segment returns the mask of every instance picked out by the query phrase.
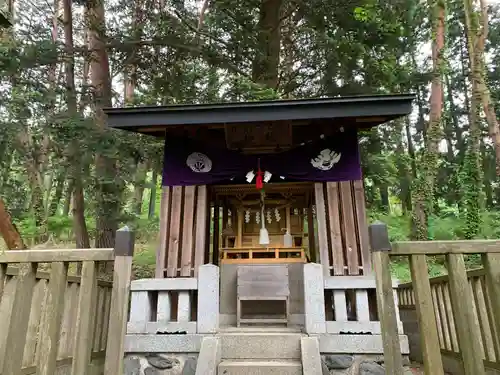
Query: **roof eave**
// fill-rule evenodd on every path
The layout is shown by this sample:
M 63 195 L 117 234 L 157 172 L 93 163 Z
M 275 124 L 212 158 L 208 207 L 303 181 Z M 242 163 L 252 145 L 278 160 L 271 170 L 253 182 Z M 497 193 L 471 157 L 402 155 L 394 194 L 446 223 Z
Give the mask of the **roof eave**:
M 329 119 L 340 118 L 381 117 L 395 118 L 407 115 L 411 112 L 411 106 L 415 95 L 395 95 L 387 96 L 341 98 L 287 101 L 239 103 L 160 107 L 152 107 L 110 108 L 104 110 L 108 117 L 108 126 L 112 128 L 135 131 L 145 127 L 180 125 L 225 124 L 235 123 L 281 121 Z

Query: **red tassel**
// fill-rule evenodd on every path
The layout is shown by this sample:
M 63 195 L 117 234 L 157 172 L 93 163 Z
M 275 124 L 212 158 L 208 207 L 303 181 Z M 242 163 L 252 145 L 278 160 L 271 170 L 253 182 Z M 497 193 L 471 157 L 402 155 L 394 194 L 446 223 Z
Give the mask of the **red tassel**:
M 259 190 L 263 189 L 263 174 L 260 169 L 257 171 L 256 178 L 256 189 Z

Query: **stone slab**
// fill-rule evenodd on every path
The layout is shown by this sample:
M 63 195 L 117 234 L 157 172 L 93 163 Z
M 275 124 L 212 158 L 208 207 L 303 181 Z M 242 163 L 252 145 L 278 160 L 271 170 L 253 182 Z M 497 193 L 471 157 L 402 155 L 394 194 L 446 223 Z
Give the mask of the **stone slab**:
M 129 322 L 127 325 L 127 334 L 156 334 L 159 332 L 166 333 L 185 332 L 189 334 L 193 334 L 197 333 L 197 322 Z
M 326 321 L 326 333 L 331 334 L 347 333 L 347 332 L 355 334 L 372 333 L 370 334 L 381 335 L 381 329 L 380 322 L 376 321 L 363 322 L 357 321 Z M 401 321 L 397 321 L 399 334 L 403 334 L 403 324 Z
M 221 354 L 220 339 L 217 337 L 205 337 L 202 341 L 201 348 L 198 359 L 195 375 L 217 375 L 217 371 L 219 364 L 221 360 Z
M 165 291 L 172 290 L 176 291 L 183 290 L 196 290 L 198 286 L 198 278 L 159 278 L 157 279 L 143 279 L 135 280 L 131 282 L 131 291 Z
M 124 350 L 125 353 L 198 353 L 201 347 L 201 343 L 204 335 L 193 334 L 179 335 L 156 335 L 150 334 L 140 335 L 131 335 L 127 334 L 125 337 Z
M 326 319 L 325 312 L 324 284 L 323 279 L 323 267 L 319 264 L 309 263 L 304 265 L 303 269 L 304 285 L 305 317 L 305 331 L 310 334 L 319 334 L 327 332 L 325 323 Z
M 219 322 L 220 326 L 236 326 L 236 314 L 219 314 Z M 296 326 L 304 326 L 305 322 L 305 315 L 303 314 L 289 314 L 288 319 L 289 317 L 289 325 Z
M 303 335 L 299 333 L 240 333 L 228 333 L 220 334 L 222 351 L 222 359 L 229 359 L 292 359 L 299 360 L 301 351 L 300 346 L 300 340 Z
M 219 366 L 219 374 L 230 375 L 303 375 L 301 361 L 288 361 L 284 360 L 274 361 L 236 361 L 233 360 L 229 361 L 223 361 Z
M 315 335 L 319 340 L 320 353 L 352 354 L 383 354 L 383 344 L 381 335 L 343 335 L 324 334 L 320 335 Z M 409 345 L 407 335 L 399 335 L 402 354 L 409 354 Z
M 219 286 L 220 272 L 218 266 L 207 264 L 199 267 L 198 278 L 198 289 L 197 332 L 200 333 L 213 333 L 217 332 L 219 325 L 219 308 L 220 300 Z
M 322 367 L 321 358 L 319 350 L 319 343 L 317 337 L 302 337 L 301 340 L 301 357 L 302 361 L 303 375 L 322 375 Z

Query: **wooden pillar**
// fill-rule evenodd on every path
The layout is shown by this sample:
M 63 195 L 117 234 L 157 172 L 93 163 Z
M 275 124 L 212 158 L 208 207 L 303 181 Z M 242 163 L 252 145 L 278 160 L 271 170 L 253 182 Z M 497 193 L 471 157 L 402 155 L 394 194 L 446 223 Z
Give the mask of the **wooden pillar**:
M 286 228 L 289 234 L 290 233 L 291 235 L 291 207 L 289 206 L 287 206 L 285 210 L 286 210 Z
M 237 210 L 237 230 L 236 247 L 241 249 L 242 245 L 243 225 L 244 221 L 244 212 L 243 210 L 240 206 Z
M 320 261 L 323 268 L 323 273 L 325 277 L 330 276 L 329 253 L 329 247 L 327 229 L 327 221 L 325 201 L 325 196 L 323 187 L 323 183 L 314 183 L 315 193 L 315 198 L 316 208 L 318 227 L 318 231 L 319 249 Z
M 308 227 L 308 236 L 309 252 L 311 260 L 311 262 L 316 262 L 317 260 L 317 254 L 315 240 L 314 219 L 312 207 L 312 203 L 311 201 L 308 207 L 307 217 Z
M 220 227 L 220 207 L 218 202 L 216 201 L 214 206 L 214 210 L 213 241 L 213 256 L 212 263 L 216 265 L 219 265 L 219 261 Z
M 157 250 L 156 257 L 156 267 L 155 278 L 163 278 L 166 276 L 164 274 L 166 266 L 166 255 L 168 248 L 169 224 L 170 226 L 169 216 L 170 218 L 171 192 L 171 188 L 165 185 L 162 189 L 160 212 L 159 237 L 159 246 Z

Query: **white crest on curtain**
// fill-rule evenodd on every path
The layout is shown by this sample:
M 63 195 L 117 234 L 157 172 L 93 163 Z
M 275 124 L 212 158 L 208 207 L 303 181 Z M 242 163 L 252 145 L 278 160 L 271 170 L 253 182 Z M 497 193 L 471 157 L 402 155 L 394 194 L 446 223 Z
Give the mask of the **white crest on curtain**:
M 212 167 L 212 162 L 208 156 L 202 153 L 198 152 L 193 152 L 187 157 L 186 164 L 190 167 L 193 172 L 200 173 L 206 173 L 211 171 Z
M 331 169 L 339 161 L 341 157 L 341 153 L 337 153 L 328 149 L 323 149 L 316 158 L 310 160 L 313 167 L 320 170 L 326 171 Z

